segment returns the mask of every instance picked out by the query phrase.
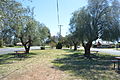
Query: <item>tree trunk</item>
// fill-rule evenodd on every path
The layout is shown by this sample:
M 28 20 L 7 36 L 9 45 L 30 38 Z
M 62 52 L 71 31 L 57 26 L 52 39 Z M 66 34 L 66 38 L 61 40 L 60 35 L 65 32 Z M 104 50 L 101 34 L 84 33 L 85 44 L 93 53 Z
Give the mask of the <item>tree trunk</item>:
M 23 45 L 25 49 L 25 52 L 26 54 L 29 53 L 30 48 L 26 46 L 28 45 L 24 44 Z
M 83 46 L 85 50 L 85 52 L 84 56 L 88 58 L 90 58 L 90 49 L 92 45 L 92 41 L 90 41 L 85 45 Z
M 74 51 L 78 50 L 77 49 L 77 44 L 74 44 Z
M 72 50 L 72 46 L 70 46 L 70 50 Z
M 25 53 L 28 54 L 30 49 L 31 43 L 31 37 L 28 38 L 30 39 L 26 42 L 23 42 L 23 38 L 21 36 L 20 38 L 21 42 L 25 49 Z
M 26 52 L 24 53 L 28 54 L 30 49 L 29 48 L 25 48 Z
M 3 47 L 3 39 L 0 39 L 0 47 Z
M 90 47 L 86 46 L 83 48 L 85 49 L 85 53 L 84 56 L 89 58 L 90 56 Z

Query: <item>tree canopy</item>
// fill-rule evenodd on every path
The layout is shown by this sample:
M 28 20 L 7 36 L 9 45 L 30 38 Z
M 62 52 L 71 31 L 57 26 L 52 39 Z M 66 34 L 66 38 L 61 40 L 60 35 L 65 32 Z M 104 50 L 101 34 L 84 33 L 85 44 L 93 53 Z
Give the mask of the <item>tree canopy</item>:
M 88 5 L 85 7 L 81 8 L 73 13 L 72 18 L 70 20 L 70 31 L 72 35 L 76 34 L 79 39 L 82 43 L 82 44 L 85 49 L 85 55 L 88 56 L 89 56 L 90 52 L 90 47 L 91 49 L 92 43 L 93 41 L 99 39 L 97 38 L 101 38 L 105 40 L 115 40 L 119 38 L 120 36 L 119 37 L 120 29 L 120 13 L 119 15 L 120 10 L 119 1 L 115 0 L 112 1 L 111 3 L 107 0 L 88 0 Z M 117 35 L 116 33 L 117 31 Z
M 43 24 L 39 22 L 34 19 L 34 14 L 33 9 L 23 7 L 21 3 L 20 3 L 15 0 L 1 0 L 0 5 L 1 5 L 0 8 L 0 21 L 1 19 L 0 24 L 0 40 L 2 40 L 1 42 L 3 41 L 4 43 L 9 44 L 13 44 L 14 40 L 18 40 L 21 41 L 21 42 L 25 48 L 27 54 L 28 53 L 29 53 L 30 46 L 33 45 L 34 42 L 38 42 L 39 43 L 36 43 L 40 45 L 40 41 L 43 44 L 45 39 L 49 38 L 50 34 L 50 30 Z

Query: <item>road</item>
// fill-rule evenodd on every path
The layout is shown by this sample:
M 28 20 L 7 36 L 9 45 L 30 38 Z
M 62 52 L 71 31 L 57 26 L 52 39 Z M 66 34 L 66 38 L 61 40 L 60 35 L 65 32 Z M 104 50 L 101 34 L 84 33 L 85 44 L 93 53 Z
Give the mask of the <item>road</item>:
M 102 53 L 110 54 L 115 55 L 119 55 L 120 57 L 120 51 L 119 50 L 111 49 L 99 48 L 92 48 L 89 50 L 94 51 L 98 51 Z M 85 49 L 82 47 L 78 48 L 81 49 Z
M 0 54 L 3 54 L 12 53 L 17 50 L 26 50 L 23 48 L 0 48 Z M 34 49 L 40 49 L 40 46 L 35 46 L 30 48 L 31 50 Z
M 107 49 L 95 48 L 91 48 L 91 51 L 98 51 L 104 53 L 116 55 L 120 55 L 120 51 L 112 49 Z M 24 48 L 0 48 L 0 54 L 4 54 L 11 53 L 17 50 L 24 50 Z M 40 49 L 40 46 L 35 46 L 30 48 L 32 49 L 30 50 L 35 49 Z M 82 49 L 84 48 L 79 48 Z
M 107 49 L 95 48 L 91 48 L 91 51 L 98 51 L 104 53 L 115 55 L 120 55 L 120 51 L 113 49 Z

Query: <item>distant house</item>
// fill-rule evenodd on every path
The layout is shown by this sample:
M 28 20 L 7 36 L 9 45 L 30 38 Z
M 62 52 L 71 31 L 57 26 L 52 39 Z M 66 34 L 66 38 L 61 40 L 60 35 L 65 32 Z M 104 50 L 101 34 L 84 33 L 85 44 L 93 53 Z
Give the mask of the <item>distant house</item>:
M 95 40 L 97 41 L 93 42 L 93 47 L 96 48 L 111 48 L 115 47 L 115 44 L 113 42 L 109 41 L 104 41 L 100 39 L 101 40 Z

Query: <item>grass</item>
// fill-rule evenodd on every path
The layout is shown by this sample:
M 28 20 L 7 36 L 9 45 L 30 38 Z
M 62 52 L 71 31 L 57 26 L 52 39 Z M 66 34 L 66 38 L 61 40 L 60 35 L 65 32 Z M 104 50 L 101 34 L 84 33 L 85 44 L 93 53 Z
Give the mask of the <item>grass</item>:
M 5 46 L 0 46 L 0 48 L 5 48 Z
M 113 65 L 111 61 L 110 60 L 114 59 L 115 56 L 111 55 L 102 54 L 96 55 L 91 55 L 92 59 L 91 60 L 87 59 L 84 57 L 82 52 L 81 51 L 79 52 L 73 52 L 70 54 L 65 54 L 64 56 L 53 61 L 54 65 L 60 69 L 60 70 L 65 71 L 69 74 L 71 74 L 71 75 L 73 79 L 77 79 L 82 78 L 84 80 L 119 80 L 120 76 L 120 74 L 114 71 L 116 70 L 113 70 Z
M 65 53 L 63 51 L 59 50 L 35 50 L 31 51 L 29 55 L 28 54 L 26 58 L 22 58 L 14 57 L 14 53 L 4 54 L 5 55 L 0 55 L 0 80 L 5 77 L 14 72 L 20 69 L 22 69 L 23 72 L 25 69 L 30 69 L 28 68 L 30 67 L 26 68 L 26 66 L 32 64 L 30 65 L 35 65 L 44 63 L 48 62 L 52 62 L 53 58 L 54 59 L 62 53 Z M 43 62 L 43 59 L 47 60 L 45 61 L 47 62 Z
M 114 50 L 120 50 L 120 48 L 114 48 Z
M 0 47 L 1 48 L 23 48 L 23 46 L 16 46 L 10 47 L 2 46 L 4 47 Z
M 34 50 L 25 58 L 18 58 L 14 57 L 13 53 L 6 54 L 2 55 L 0 55 L 0 79 L 5 76 L 10 74 L 15 71 L 19 69 L 24 69 L 23 67 L 27 66 L 28 64 L 37 65 L 39 63 L 44 63 L 42 62 L 43 60 L 41 59 L 45 59 L 47 62 L 51 62 L 48 64 L 53 64 L 53 66 L 60 70 L 66 72 L 64 73 L 69 74 L 69 78 L 66 80 L 77 80 L 81 79 L 86 80 L 119 80 L 120 78 L 120 74 L 116 72 L 113 68 L 113 63 L 109 60 L 114 59 L 115 56 L 113 55 L 109 55 L 101 53 L 99 54 L 91 55 L 92 59 L 88 59 L 83 56 L 83 50 L 76 51 L 70 50 Z
M 6 54 L 0 55 L 0 80 L 1 80 L 1 78 L 5 77 L 5 76 L 10 74 L 20 68 L 30 62 L 27 60 L 30 59 L 30 56 L 31 58 L 34 54 L 31 53 L 30 55 L 25 58 L 15 57 L 16 55 L 13 54 L 15 53 L 8 53 L 10 54 Z

